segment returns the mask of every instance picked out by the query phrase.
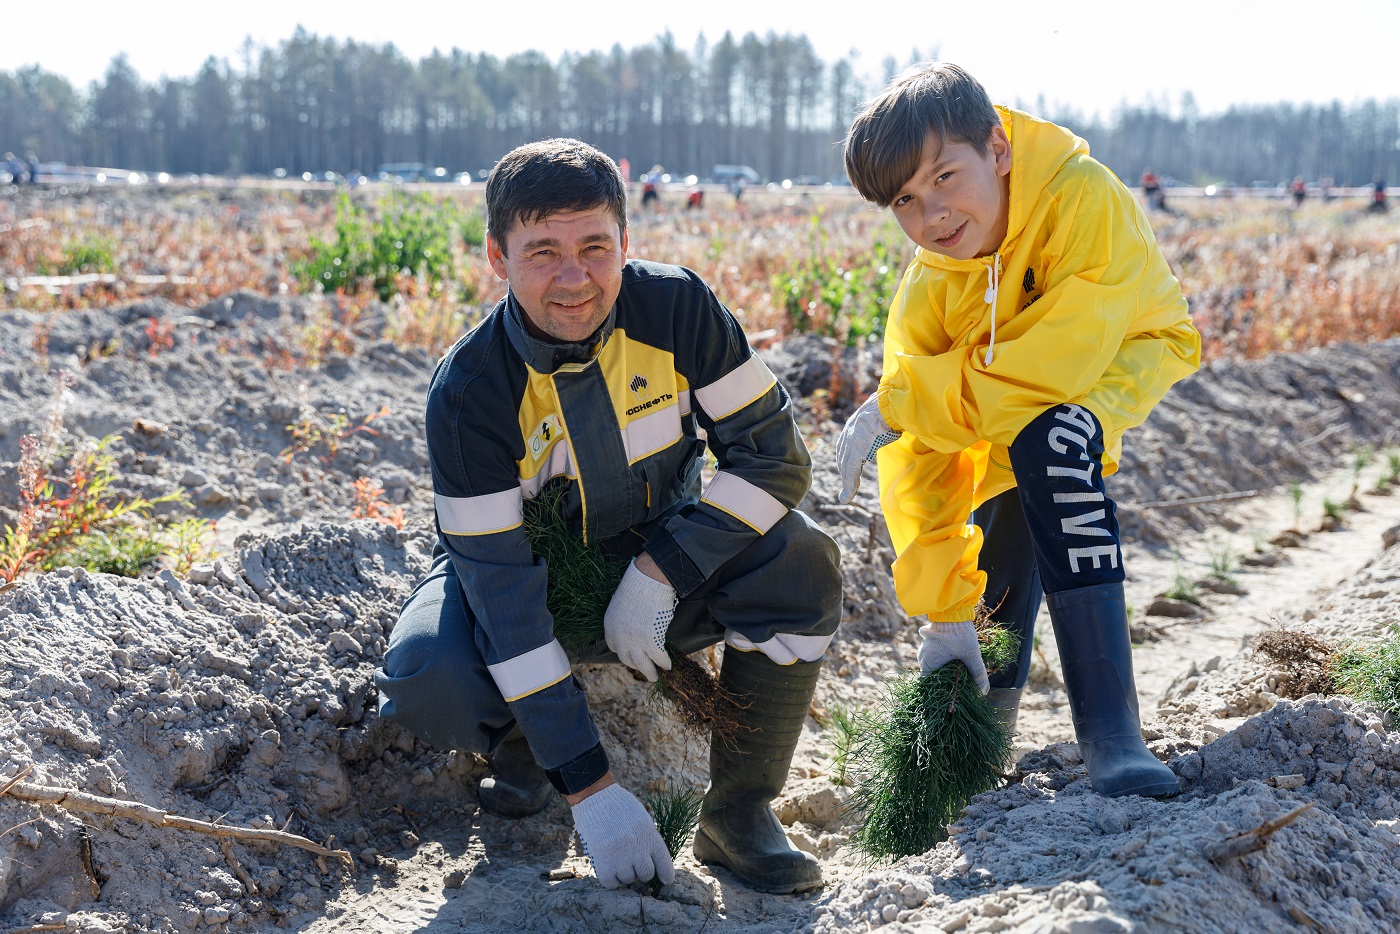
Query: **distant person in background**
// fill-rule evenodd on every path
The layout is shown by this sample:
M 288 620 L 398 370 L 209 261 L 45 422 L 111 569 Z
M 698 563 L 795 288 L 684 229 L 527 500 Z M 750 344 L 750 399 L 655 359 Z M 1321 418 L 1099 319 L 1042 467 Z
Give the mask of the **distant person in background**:
M 659 209 L 660 205 L 659 190 L 663 174 L 663 167 L 658 164 L 643 176 L 642 205 L 643 209 Z
M 24 170 L 22 165 L 12 152 L 5 152 L 3 166 L 0 167 L 9 177 L 9 183 L 16 186 L 21 184 L 21 175 Z
M 704 193 L 702 189 L 697 185 L 688 193 L 686 210 L 698 209 L 702 209 Z
M 745 186 L 744 179 L 735 177 L 729 184 L 729 189 L 735 200 L 736 207 L 741 205 Z
M 1372 201 L 1367 210 L 1374 213 L 1385 213 L 1388 209 L 1386 189 L 1386 184 L 1383 178 L 1379 176 L 1374 176 L 1372 185 L 1373 193 Z
M 1141 184 L 1149 209 L 1164 210 L 1164 200 L 1162 194 L 1160 180 L 1148 166 L 1143 172 L 1141 178 Z
M 1324 175 L 1319 178 L 1318 187 L 1321 200 L 1325 203 L 1331 201 L 1333 197 L 1333 190 L 1335 183 L 1333 177 L 1329 175 Z
M 36 155 L 31 151 L 26 153 L 26 168 L 29 183 L 33 185 L 37 185 L 39 180 L 39 163 Z
M 1294 199 L 1295 207 L 1301 207 L 1306 197 L 1306 185 L 1302 176 L 1296 176 L 1291 185 L 1291 191 Z

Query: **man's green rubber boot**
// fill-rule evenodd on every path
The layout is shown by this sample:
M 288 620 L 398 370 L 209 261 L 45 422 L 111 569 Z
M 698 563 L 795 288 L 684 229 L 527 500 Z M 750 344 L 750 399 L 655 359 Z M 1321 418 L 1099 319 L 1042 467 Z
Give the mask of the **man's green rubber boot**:
M 1132 664 L 1130 634 L 1122 585 L 1115 582 L 1046 595 L 1061 660 L 1063 677 L 1077 739 L 1094 790 L 1105 797 L 1132 795 L 1167 798 L 1181 791 L 1176 774 L 1149 752 L 1142 738 Z
M 482 808 L 491 814 L 512 819 L 520 819 L 544 810 L 555 792 L 543 769 L 535 762 L 527 741 L 517 726 L 490 756 L 493 774 L 481 780 L 478 789 L 478 795 Z
M 744 706 L 732 748 L 712 738 L 710 756 L 710 787 L 704 798 L 693 850 L 699 862 L 725 866 L 744 884 L 767 893 L 786 894 L 818 889 L 823 883 L 818 860 L 793 846 L 769 804 L 781 792 L 814 692 L 822 662 L 797 662 L 783 667 L 758 651 L 744 652 L 726 646 L 719 683 Z

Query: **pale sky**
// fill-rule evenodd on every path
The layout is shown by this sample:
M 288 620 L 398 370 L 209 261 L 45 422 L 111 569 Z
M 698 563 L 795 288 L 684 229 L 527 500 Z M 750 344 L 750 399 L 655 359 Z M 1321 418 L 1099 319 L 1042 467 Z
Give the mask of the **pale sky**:
M 914 50 L 963 65 L 983 83 L 996 101 L 1069 105 L 1087 115 L 1153 99 L 1175 107 L 1188 89 L 1204 114 L 1238 103 L 1355 101 L 1400 95 L 1400 0 L 1276 0 L 1270 3 L 1182 0 L 1150 5 L 1135 2 L 988 0 L 850 3 L 748 0 L 588 3 L 535 0 L 505 3 L 362 0 L 224 0 L 215 3 L 67 0 L 52 10 L 39 3 L 11 4 L 0 21 L 0 71 L 37 64 L 83 88 L 102 75 L 114 55 L 124 51 L 143 80 L 192 76 L 208 56 L 227 59 L 240 69 L 243 41 L 275 47 L 301 25 L 314 34 L 377 44 L 391 42 L 414 62 L 438 48 L 505 55 L 533 49 L 556 61 L 562 53 L 642 46 L 668 29 L 687 51 L 702 32 L 712 44 L 728 30 L 738 38 L 749 31 L 805 34 L 828 64 L 854 48 L 859 72 L 874 76 L 888 55 L 905 65 Z

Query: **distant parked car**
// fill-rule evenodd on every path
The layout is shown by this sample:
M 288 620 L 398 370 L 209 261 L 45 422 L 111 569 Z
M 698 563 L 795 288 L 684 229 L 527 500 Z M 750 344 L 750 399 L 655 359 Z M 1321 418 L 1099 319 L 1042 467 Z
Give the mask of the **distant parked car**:
M 416 182 L 424 180 L 427 169 L 424 163 L 413 162 L 409 163 L 392 163 L 380 165 L 377 170 L 377 179 L 382 182 Z
M 757 184 L 761 183 L 761 177 L 756 170 L 749 166 L 743 165 L 715 164 L 712 170 L 711 177 L 714 182 L 722 184 L 728 184 L 737 181 L 748 184 Z

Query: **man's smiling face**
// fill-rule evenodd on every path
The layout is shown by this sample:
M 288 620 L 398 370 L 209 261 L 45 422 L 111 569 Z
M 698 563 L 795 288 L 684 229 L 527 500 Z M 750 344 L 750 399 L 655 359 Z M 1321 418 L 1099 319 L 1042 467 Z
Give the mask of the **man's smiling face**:
M 602 324 L 619 295 L 628 242 L 626 231 L 621 229 L 612 210 L 605 205 L 586 210 L 557 212 L 532 222 L 516 221 L 501 243 L 494 235 L 487 236 L 487 257 L 497 276 L 508 281 L 510 288 L 525 314 L 527 329 L 536 336 L 569 343 L 586 340 Z

